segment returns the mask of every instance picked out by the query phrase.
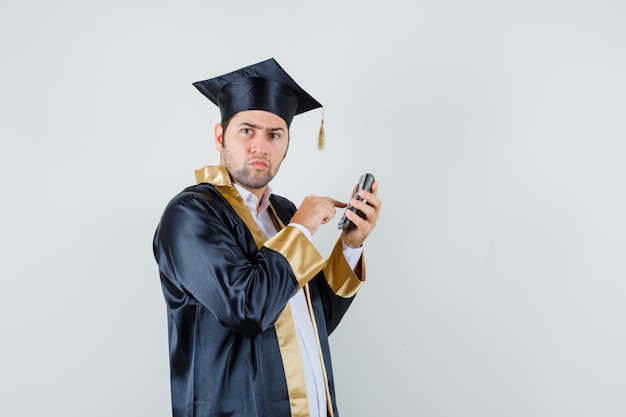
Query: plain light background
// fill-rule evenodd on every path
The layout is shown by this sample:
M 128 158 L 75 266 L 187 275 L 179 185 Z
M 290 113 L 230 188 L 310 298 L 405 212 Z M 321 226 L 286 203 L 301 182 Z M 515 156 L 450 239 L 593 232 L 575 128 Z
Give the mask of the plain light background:
M 306 89 L 325 105 L 326 150 L 315 149 L 321 110 L 295 117 L 289 153 L 273 189 L 297 203 L 310 193 L 346 200 L 359 175 L 368 170 L 381 180 L 382 218 L 367 244 L 368 280 L 339 329 L 331 337 L 339 407 L 342 417 L 397 416 L 452 417 L 609 417 L 626 415 L 626 251 L 625 143 L 626 135 L 626 4 L 622 1 L 420 1 L 348 2 L 240 1 L 0 1 L 0 191 L 3 195 L 0 222 L 0 416 L 171 416 L 165 307 L 150 242 L 164 206 L 174 194 L 194 182 L 193 170 L 218 161 L 211 132 L 220 114 L 191 84 L 273 56 Z M 334 221 L 314 236 L 321 252 L 327 253 L 338 235 Z

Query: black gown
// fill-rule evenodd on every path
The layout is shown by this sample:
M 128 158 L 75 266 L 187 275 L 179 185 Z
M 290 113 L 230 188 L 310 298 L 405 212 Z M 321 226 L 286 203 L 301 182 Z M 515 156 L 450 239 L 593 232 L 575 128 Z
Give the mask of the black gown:
M 169 202 L 157 227 L 153 245 L 167 308 L 173 417 L 262 416 L 271 417 L 308 416 L 309 412 L 302 360 L 295 327 L 288 302 L 300 288 L 304 288 L 322 356 L 330 415 L 338 416 L 335 397 L 328 336 L 337 326 L 365 279 L 363 257 L 353 272 L 343 255 L 340 238 L 326 262 L 305 235 L 295 227 L 286 226 L 297 208 L 288 199 L 275 195 L 270 195 L 270 208 L 281 223 L 279 232 L 268 240 L 264 238 L 224 167 L 208 166 L 196 172 L 199 184 L 186 188 Z

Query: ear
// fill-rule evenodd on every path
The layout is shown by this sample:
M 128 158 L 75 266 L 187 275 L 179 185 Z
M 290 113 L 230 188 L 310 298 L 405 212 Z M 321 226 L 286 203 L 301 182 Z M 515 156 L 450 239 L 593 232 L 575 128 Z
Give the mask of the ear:
M 214 130 L 215 140 L 216 150 L 221 153 L 223 146 L 222 147 L 223 138 L 223 129 L 222 125 L 218 123 L 218 124 L 215 125 Z

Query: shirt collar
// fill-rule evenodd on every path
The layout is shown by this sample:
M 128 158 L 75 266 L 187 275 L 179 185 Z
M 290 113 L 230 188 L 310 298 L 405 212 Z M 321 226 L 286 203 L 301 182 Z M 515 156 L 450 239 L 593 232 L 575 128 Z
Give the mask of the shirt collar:
M 258 199 L 255 194 L 247 190 L 240 185 L 233 182 L 234 185 L 241 196 L 245 203 L 253 214 L 258 215 L 262 214 L 269 206 L 269 197 L 272 191 L 271 186 L 267 186 L 263 194 L 257 212 L 257 205 Z

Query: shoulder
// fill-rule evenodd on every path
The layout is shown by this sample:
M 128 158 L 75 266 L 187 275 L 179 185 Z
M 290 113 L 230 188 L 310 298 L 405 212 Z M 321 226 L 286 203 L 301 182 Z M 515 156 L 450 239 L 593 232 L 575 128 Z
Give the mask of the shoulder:
M 194 215 L 206 216 L 210 213 L 217 213 L 221 211 L 224 206 L 230 206 L 227 202 L 213 185 L 206 183 L 194 185 L 185 188 L 173 197 L 166 206 L 163 213 L 164 218 L 175 216 L 176 217 Z
M 206 183 L 196 184 L 185 188 L 171 199 L 169 205 L 197 200 L 201 200 L 210 203 L 223 203 L 224 199 L 218 191 L 213 185 Z
M 193 234 L 210 227 L 216 227 L 219 223 L 230 224 L 236 222 L 235 218 L 237 217 L 230 205 L 213 185 L 206 183 L 190 186 L 185 188 L 173 197 L 166 206 L 161 216 L 158 228 L 159 234 L 166 235 L 176 232 Z
M 288 199 L 279 195 L 273 194 L 271 194 L 269 200 L 270 198 L 270 202 L 274 205 L 277 205 L 283 207 L 290 207 L 295 209 L 295 205 Z

